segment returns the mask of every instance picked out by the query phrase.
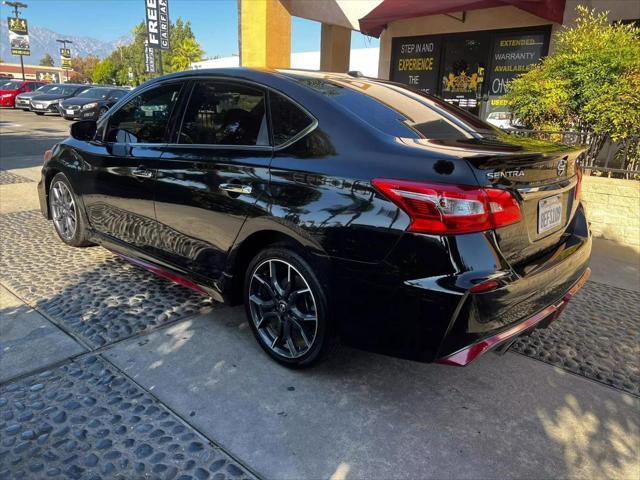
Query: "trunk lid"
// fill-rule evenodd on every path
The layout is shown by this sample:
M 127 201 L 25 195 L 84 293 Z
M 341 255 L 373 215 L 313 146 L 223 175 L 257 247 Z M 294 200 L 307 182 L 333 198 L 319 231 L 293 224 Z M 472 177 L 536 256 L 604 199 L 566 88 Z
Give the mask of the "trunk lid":
M 562 145 L 504 134 L 495 136 L 458 140 L 442 140 L 430 141 L 448 149 L 460 149 L 461 155 L 471 167 L 480 185 L 508 190 L 518 199 L 521 209 L 522 221 L 496 230 L 496 237 L 501 251 L 514 268 L 526 271 L 526 267 L 532 260 L 547 253 L 559 244 L 572 220 L 578 203 L 575 196 L 578 179 L 576 164 L 585 148 Z

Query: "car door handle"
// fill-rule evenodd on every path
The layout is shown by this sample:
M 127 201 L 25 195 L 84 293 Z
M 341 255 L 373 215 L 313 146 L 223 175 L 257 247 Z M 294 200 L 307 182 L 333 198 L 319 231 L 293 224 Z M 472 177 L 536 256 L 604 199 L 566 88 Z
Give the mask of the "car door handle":
M 252 187 L 244 185 L 237 183 L 223 183 L 219 185 L 220 189 L 231 193 L 244 194 L 250 194 L 252 191 Z
M 153 176 L 153 171 L 146 169 L 142 168 L 138 168 L 134 170 L 133 170 L 132 174 L 137 177 L 144 178 L 152 178 Z

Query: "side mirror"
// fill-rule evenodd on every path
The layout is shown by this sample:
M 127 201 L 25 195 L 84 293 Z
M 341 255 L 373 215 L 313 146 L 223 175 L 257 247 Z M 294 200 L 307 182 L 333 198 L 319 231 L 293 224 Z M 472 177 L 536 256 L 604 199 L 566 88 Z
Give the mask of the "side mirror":
M 70 133 L 73 138 L 79 140 L 85 141 L 89 141 L 93 140 L 96 134 L 97 128 L 97 122 L 93 120 L 84 120 L 73 123 L 70 128 Z

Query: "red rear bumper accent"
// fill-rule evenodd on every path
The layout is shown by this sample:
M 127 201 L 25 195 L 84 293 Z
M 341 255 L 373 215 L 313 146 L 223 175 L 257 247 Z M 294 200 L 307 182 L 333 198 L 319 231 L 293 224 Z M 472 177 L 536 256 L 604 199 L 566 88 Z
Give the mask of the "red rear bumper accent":
M 562 300 L 558 303 L 550 306 L 533 316 L 511 327 L 504 331 L 484 339 L 460 350 L 455 353 L 439 359 L 435 363 L 457 366 L 466 366 L 484 353 L 502 343 L 519 335 L 525 331 L 535 327 L 538 324 L 551 316 L 551 321 L 556 320 L 569 301 L 586 282 L 592 270 L 588 267 L 580 278 L 564 296 Z

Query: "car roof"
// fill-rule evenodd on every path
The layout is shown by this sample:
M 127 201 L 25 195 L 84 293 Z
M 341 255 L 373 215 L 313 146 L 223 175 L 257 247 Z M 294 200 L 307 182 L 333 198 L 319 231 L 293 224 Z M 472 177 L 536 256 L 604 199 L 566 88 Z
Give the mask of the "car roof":
M 225 68 L 212 68 L 191 70 L 187 70 L 166 75 L 149 80 L 147 83 L 151 83 L 165 79 L 187 77 L 209 76 L 214 75 L 243 78 L 252 77 L 263 77 L 274 76 L 296 78 L 304 77 L 313 78 L 323 78 L 328 79 L 332 78 L 341 79 L 351 79 L 355 78 L 364 79 L 368 77 L 356 76 L 345 73 L 328 72 L 312 70 L 294 69 L 249 68 L 247 67 L 229 67 Z

